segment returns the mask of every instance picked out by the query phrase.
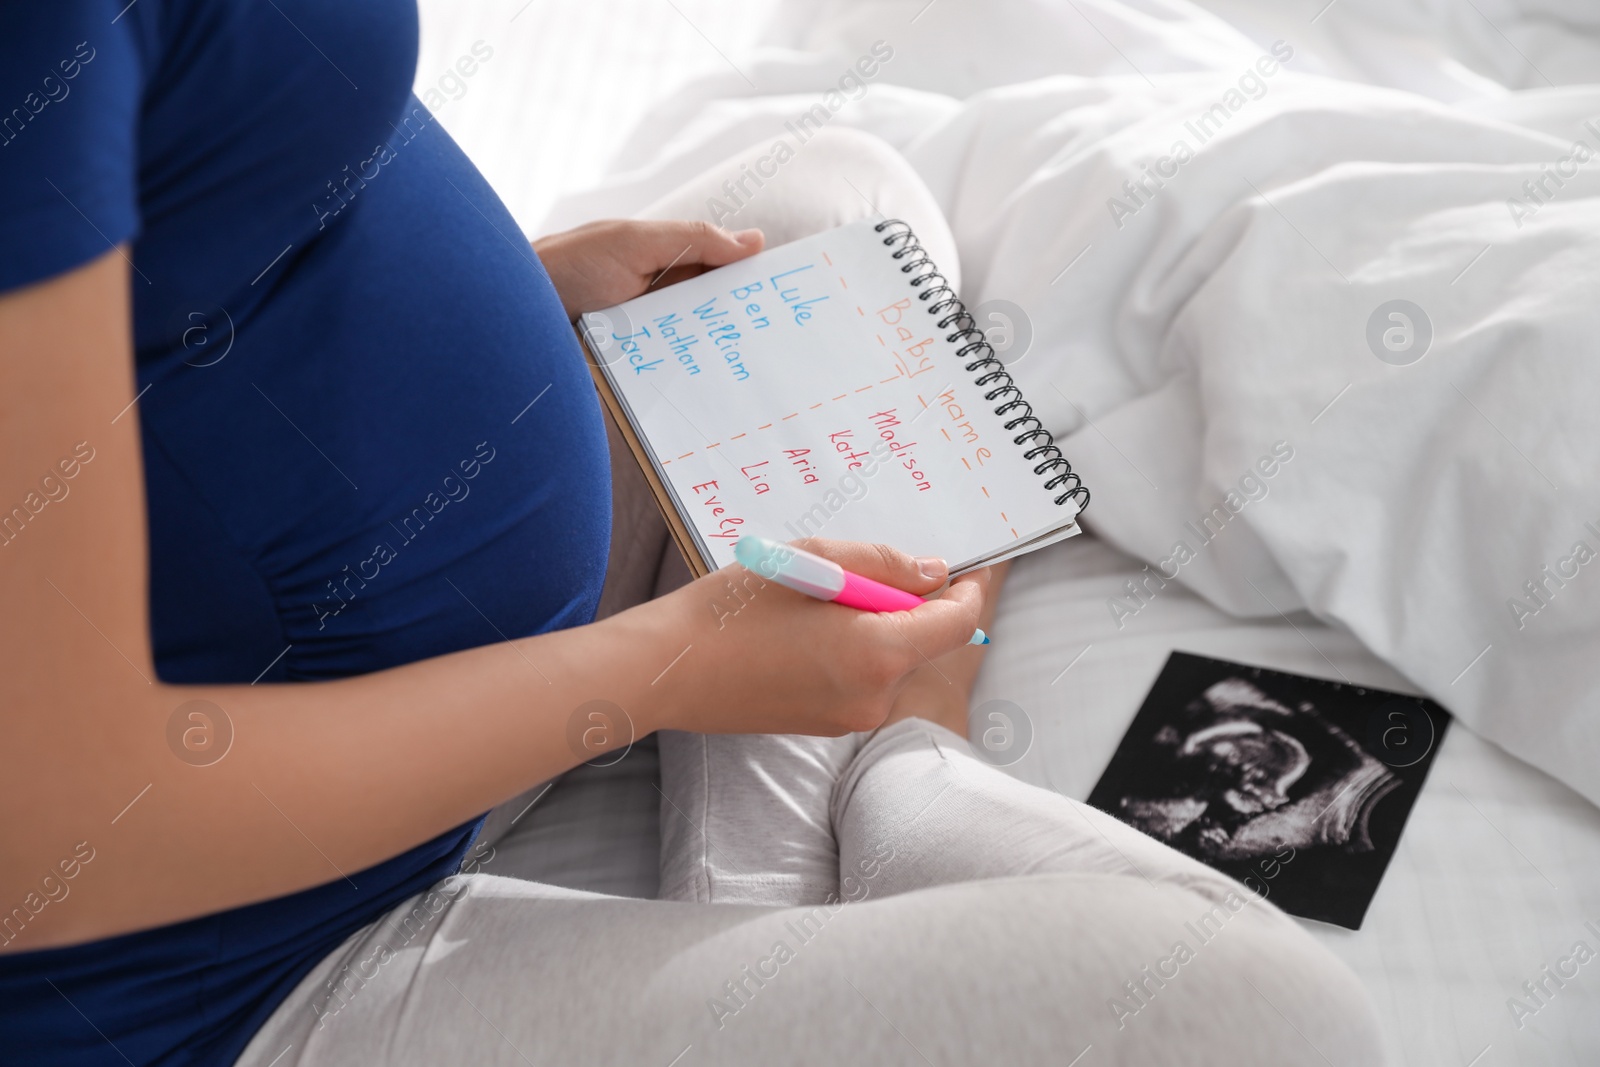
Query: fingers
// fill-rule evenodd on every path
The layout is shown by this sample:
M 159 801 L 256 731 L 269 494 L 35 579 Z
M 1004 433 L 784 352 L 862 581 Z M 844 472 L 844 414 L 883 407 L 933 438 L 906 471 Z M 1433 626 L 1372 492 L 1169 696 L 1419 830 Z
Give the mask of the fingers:
M 917 558 L 886 545 L 818 538 L 809 538 L 794 542 L 798 547 L 831 560 L 848 570 L 865 577 L 923 596 L 929 595 L 943 586 L 948 577 L 948 567 L 944 560 L 933 557 Z
M 883 625 L 893 634 L 887 638 L 890 649 L 901 645 L 913 655 L 907 666 L 913 667 L 966 644 L 979 624 L 992 578 L 991 570 L 986 568 L 955 579 L 941 597 L 909 612 L 898 612 L 883 616 Z M 924 596 L 937 592 L 949 577 L 945 560 L 929 557 L 917 558 L 886 545 L 813 538 L 795 542 L 798 547 L 829 559 L 858 574 Z
M 736 231 L 731 231 L 707 224 L 694 224 L 705 228 L 698 250 L 700 254 L 699 262 L 709 267 L 720 266 L 737 261 L 762 250 L 766 241 L 761 230 L 752 228 Z
M 955 580 L 943 596 L 911 611 L 882 616 L 883 621 L 893 627 L 893 638 L 905 642 L 914 653 L 913 668 L 966 645 L 978 626 L 988 595 L 991 576 L 986 568 Z
M 765 236 L 757 229 L 729 231 L 702 221 L 652 221 L 633 223 L 640 237 L 644 261 L 637 265 L 644 272 L 671 270 L 679 271 L 689 267 L 715 267 L 734 262 L 762 250 Z

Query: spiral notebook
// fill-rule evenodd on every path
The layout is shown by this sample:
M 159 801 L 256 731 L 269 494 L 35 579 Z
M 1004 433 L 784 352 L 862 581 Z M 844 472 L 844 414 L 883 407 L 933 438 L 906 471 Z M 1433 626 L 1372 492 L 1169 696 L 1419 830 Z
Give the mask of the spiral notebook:
M 943 556 L 956 574 L 1028 552 L 1078 533 L 1077 515 L 1090 496 L 975 322 L 905 223 L 866 220 L 816 234 L 581 318 L 579 328 L 601 394 L 652 486 L 690 568 L 697 576 L 732 562 L 734 543 L 747 532 L 781 540 L 812 536 L 888 543 L 913 554 Z

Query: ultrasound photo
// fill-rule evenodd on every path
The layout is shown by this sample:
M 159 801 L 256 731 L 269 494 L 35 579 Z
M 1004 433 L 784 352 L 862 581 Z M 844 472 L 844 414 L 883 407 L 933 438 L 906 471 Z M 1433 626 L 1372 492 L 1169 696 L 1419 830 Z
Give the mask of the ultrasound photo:
M 1450 719 L 1446 711 L 1430 700 L 1175 652 L 1170 657 L 1088 801 L 1091 805 L 1234 877 L 1291 914 L 1359 929 Z

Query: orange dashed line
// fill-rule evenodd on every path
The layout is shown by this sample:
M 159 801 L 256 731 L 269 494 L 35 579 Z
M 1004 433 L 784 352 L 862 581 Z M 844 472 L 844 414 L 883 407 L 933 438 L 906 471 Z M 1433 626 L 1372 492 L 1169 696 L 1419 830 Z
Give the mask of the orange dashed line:
M 980 488 L 983 492 L 986 497 L 990 496 L 989 492 L 985 486 L 980 486 Z
M 841 281 L 841 285 L 848 290 L 848 286 L 844 278 L 841 275 L 839 279 Z
M 758 429 L 764 429 L 771 428 L 773 424 L 769 423 L 759 426 Z
M 1002 520 L 1008 522 L 1010 521 L 1003 510 L 1001 513 Z
M 950 440 L 950 436 L 947 430 L 941 427 L 941 432 L 947 441 Z
M 797 417 L 799 412 L 795 412 L 783 417 L 780 421 L 786 421 Z
M 747 436 L 747 433 L 741 433 L 730 438 L 730 440 L 738 440 L 743 438 Z
M 826 263 L 830 266 L 832 266 L 831 259 L 825 251 L 822 253 Z
M 857 310 L 859 315 L 866 316 L 864 311 L 859 305 L 856 310 Z
M 663 465 L 668 465 L 674 461 L 670 459 L 666 459 L 662 461 Z
M 871 383 L 867 385 L 859 388 L 853 391 L 857 393 L 867 391 L 874 387 Z
M 1014 538 L 1018 538 L 1020 536 L 1015 528 L 1011 528 L 1011 532 Z
M 810 406 L 812 411 L 823 406 L 823 402 L 819 402 Z
M 681 459 L 688 458 L 694 454 L 692 450 L 691 452 L 683 454 L 676 458 Z
M 706 446 L 707 449 L 712 448 L 719 447 L 722 442 L 717 442 L 715 443 L 711 443 Z
M 898 380 L 900 376 L 898 373 L 897 375 L 882 379 L 881 379 L 879 384 L 886 384 Z M 926 403 L 924 401 L 924 407 L 927 407 Z
M 877 339 L 879 340 L 880 345 L 886 346 L 886 343 L 881 335 L 877 335 Z
M 835 401 L 846 398 L 850 394 L 841 394 L 833 398 L 834 402 Z

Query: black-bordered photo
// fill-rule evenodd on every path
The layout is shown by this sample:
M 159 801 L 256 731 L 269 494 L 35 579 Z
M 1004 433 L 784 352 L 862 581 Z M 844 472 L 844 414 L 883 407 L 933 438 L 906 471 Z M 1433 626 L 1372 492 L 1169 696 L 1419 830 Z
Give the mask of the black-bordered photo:
M 1151 836 L 1238 879 L 1291 914 L 1358 929 L 1389 862 L 1450 718 L 1434 701 L 1388 691 L 1333 682 L 1179 652 L 1173 652 L 1087 802 Z

